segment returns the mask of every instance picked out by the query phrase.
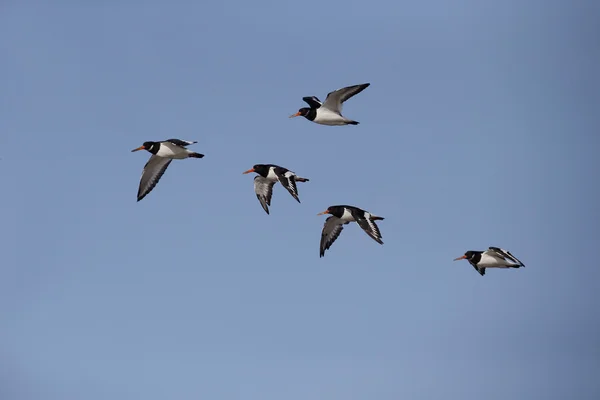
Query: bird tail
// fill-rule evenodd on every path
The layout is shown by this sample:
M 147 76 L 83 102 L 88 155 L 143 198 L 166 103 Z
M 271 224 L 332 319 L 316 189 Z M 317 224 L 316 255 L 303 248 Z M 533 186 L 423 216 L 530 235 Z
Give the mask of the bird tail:
M 203 158 L 204 156 L 204 154 L 202 154 L 194 152 L 190 152 L 188 155 L 188 157 L 193 158 Z
M 307 178 L 297 177 L 294 179 L 298 182 L 306 182 L 310 180 Z
M 358 125 L 359 123 L 360 122 L 356 121 L 350 120 L 352 121 L 348 121 L 348 124 L 354 125 Z

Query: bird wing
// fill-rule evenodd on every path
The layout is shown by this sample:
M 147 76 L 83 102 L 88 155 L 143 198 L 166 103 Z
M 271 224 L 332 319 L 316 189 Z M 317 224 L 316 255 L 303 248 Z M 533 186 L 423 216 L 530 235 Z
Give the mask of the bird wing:
M 153 190 L 165 172 L 172 160 L 172 159 L 152 155 L 144 167 L 140 182 L 137 197 L 137 201 L 141 200 L 149 193 Z
M 383 244 L 381 237 L 382 237 L 378 227 L 374 221 L 370 219 L 366 218 L 358 218 L 356 220 L 360 227 L 373 239 L 380 244 Z
M 524 264 L 510 253 L 510 252 L 504 249 L 490 246 L 489 249 L 484 252 L 484 253 L 497 258 L 501 258 L 501 259 L 506 261 L 508 258 L 508 260 L 524 267 Z
M 280 167 L 275 167 L 274 172 L 277 176 L 279 181 L 293 197 L 300 203 L 298 195 L 297 187 L 295 179 L 295 174 L 290 171 Z
M 269 213 L 269 208 L 272 196 L 274 182 L 259 175 L 254 178 L 254 187 L 256 195 L 261 205 L 268 215 Z
M 306 97 L 303 97 L 303 101 L 304 101 L 312 108 L 318 109 L 319 108 L 322 106 L 322 102 L 315 96 L 310 96 Z
M 177 139 L 168 139 L 164 141 L 167 142 L 168 142 L 178 146 L 185 147 L 189 145 L 197 143 L 197 141 L 188 141 Z
M 467 261 L 475 268 L 475 270 L 483 276 L 485 273 L 485 268 L 483 267 L 478 267 L 477 264 L 470 260 Z
M 331 246 L 336 240 L 342 232 L 344 223 L 338 218 L 334 216 L 331 216 L 326 219 L 322 232 L 320 244 L 320 257 L 323 257 L 326 250 L 328 250 Z
M 326 99 L 324 103 L 322 104 L 324 108 L 326 108 L 339 114 L 341 114 L 344 102 L 365 89 L 371 84 L 368 83 L 346 87 L 333 91 L 328 94 Z

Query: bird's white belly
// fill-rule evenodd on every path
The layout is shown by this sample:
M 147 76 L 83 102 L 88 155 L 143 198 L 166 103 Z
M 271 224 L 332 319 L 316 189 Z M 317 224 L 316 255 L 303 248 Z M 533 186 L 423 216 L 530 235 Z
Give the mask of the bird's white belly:
M 174 159 L 183 159 L 188 158 L 188 151 L 184 148 L 167 143 L 162 143 L 157 153 L 157 156 Z
M 507 268 L 513 264 L 507 261 L 502 260 L 488 255 L 486 254 L 482 254 L 481 259 L 478 264 L 479 267 L 488 268 Z
M 328 125 L 332 126 L 339 125 L 346 125 L 346 119 L 340 115 L 329 110 L 324 108 L 318 108 L 316 116 L 313 122 L 324 125 Z
M 344 214 L 341 216 L 340 220 L 344 222 L 350 222 L 355 221 L 354 217 L 352 215 L 348 210 L 344 210 Z
M 266 178 L 272 181 L 276 181 L 278 180 L 278 176 L 276 175 L 274 171 L 274 167 L 270 167 L 267 175 Z

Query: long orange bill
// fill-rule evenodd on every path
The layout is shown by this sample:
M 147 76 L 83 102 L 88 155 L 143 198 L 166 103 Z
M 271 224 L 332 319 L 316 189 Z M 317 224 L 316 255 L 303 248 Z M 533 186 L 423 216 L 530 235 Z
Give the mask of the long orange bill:
M 329 214 L 329 210 L 326 210 L 322 212 L 317 214 L 318 215 L 320 215 Z
M 253 168 L 248 170 L 244 172 L 243 173 L 243 174 L 247 174 L 250 173 L 255 172 Z
M 456 258 L 452 261 L 455 261 L 465 259 L 466 259 L 466 257 L 464 254 L 463 256 Z
M 146 148 L 143 146 L 141 146 L 137 148 L 132 150 L 131 152 L 135 152 L 140 150 L 144 150 Z
M 289 116 L 289 118 L 291 118 L 296 117 L 301 115 L 300 112 L 298 112 L 294 114 Z

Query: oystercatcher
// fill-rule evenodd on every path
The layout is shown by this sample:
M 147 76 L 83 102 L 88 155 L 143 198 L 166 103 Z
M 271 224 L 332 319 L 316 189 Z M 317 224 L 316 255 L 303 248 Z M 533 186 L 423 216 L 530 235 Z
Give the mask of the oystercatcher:
M 257 198 L 265 211 L 269 215 L 269 207 L 271 202 L 273 187 L 275 183 L 279 181 L 296 200 L 300 203 L 296 182 L 306 182 L 310 179 L 299 177 L 293 172 L 285 168 L 272 164 L 258 164 L 243 173 L 244 175 L 253 172 L 258 174 L 254 179 L 254 187 Z
M 368 212 L 357 207 L 345 205 L 329 206 L 328 209 L 316 215 L 331 214 L 326 220 L 322 232 L 320 244 L 320 257 L 323 257 L 325 253 L 331 246 L 339 236 L 343 229 L 343 226 L 351 222 L 357 222 L 360 227 L 373 239 L 378 243 L 383 245 L 382 236 L 378 227 L 374 221 L 385 219 L 382 217 L 376 216 Z
M 198 158 L 204 158 L 203 154 L 193 152 L 187 149 L 186 146 L 197 143 L 197 141 L 186 141 L 178 139 L 168 139 L 168 140 L 157 142 L 150 141 L 144 142 L 142 146 L 132 150 L 132 152 L 143 150 L 148 150 L 152 155 L 144 167 L 139 186 L 137 197 L 138 202 L 143 199 L 146 195 L 152 191 L 159 181 L 173 159 Z
M 302 116 L 311 121 L 319 124 L 332 126 L 341 125 L 357 125 L 360 123 L 346 118 L 341 114 L 344 102 L 368 87 L 371 83 L 362 84 L 346 87 L 333 91 L 328 94 L 326 100 L 322 103 L 316 96 L 306 97 L 302 98 L 311 108 L 300 108 L 298 112 L 290 116 L 290 118 Z
M 489 247 L 489 249 L 484 251 L 468 251 L 462 256 L 453 260 L 455 261 L 465 259 L 483 276 L 486 268 L 516 268 L 525 267 L 525 265 L 508 251 L 497 247 Z

